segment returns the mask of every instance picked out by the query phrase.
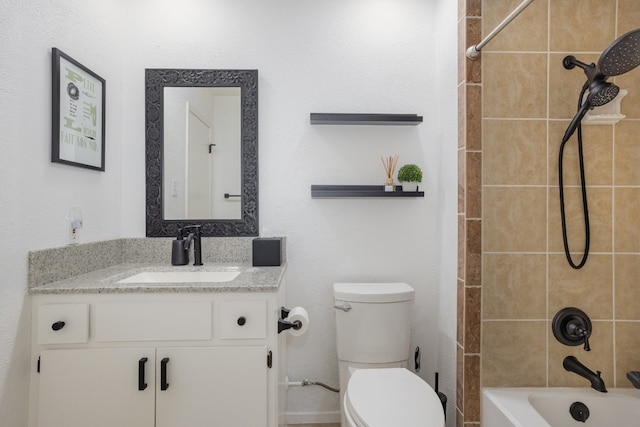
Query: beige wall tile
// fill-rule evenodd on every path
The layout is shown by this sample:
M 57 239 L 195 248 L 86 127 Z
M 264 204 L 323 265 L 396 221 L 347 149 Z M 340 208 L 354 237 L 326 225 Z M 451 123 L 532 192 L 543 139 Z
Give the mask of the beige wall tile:
M 612 189 L 601 187 L 588 187 L 587 192 L 588 209 L 590 228 L 590 252 L 611 252 L 613 247 L 612 230 Z M 576 264 L 580 262 L 585 245 L 585 226 L 583 209 L 582 193 L 580 187 L 565 187 L 564 193 L 565 201 L 565 213 L 569 246 Z M 560 211 L 559 190 L 555 188 L 549 188 L 549 222 L 548 226 L 549 236 L 549 251 L 554 252 L 564 252 Z
M 618 0 L 618 21 L 617 36 L 623 35 L 629 31 L 640 28 L 640 8 L 637 0 Z
M 482 218 L 482 152 L 467 152 L 466 157 L 466 198 L 465 202 L 467 218 Z
M 481 275 L 482 271 L 481 267 L 482 247 L 482 220 L 466 220 L 466 239 L 465 272 L 465 286 L 481 286 Z
M 613 321 L 593 321 L 593 317 L 590 316 L 592 320 L 592 335 L 590 341 L 591 351 L 584 351 L 583 346 L 567 346 L 556 340 L 553 333 L 549 333 L 549 387 L 590 387 L 589 381 L 572 372 L 566 371 L 563 367 L 563 361 L 566 356 L 573 355 L 583 364 L 593 371 L 601 371 L 605 384 L 609 388 L 614 387 L 613 348 Z M 590 315 L 589 311 L 585 312 Z
M 483 321 L 482 342 L 483 351 L 482 364 L 482 372 L 483 386 L 490 387 L 508 386 L 512 387 L 525 386 L 546 386 L 546 321 Z
M 456 339 L 458 344 L 463 345 L 464 341 L 465 312 L 465 289 L 464 282 L 458 278 L 457 283 L 457 306 L 456 310 L 457 318 Z
M 465 49 L 470 46 L 478 44 L 481 40 L 481 26 L 482 20 L 479 18 L 467 18 L 466 39 Z M 469 83 L 482 83 L 482 56 L 475 60 L 466 59 L 465 67 L 466 73 L 466 81 Z
M 464 347 L 466 353 L 480 353 L 481 317 L 481 300 L 482 296 L 480 287 L 465 287 L 465 311 L 464 322 L 465 326 L 464 337 Z
M 575 307 L 579 308 L 589 315 L 591 319 L 611 319 L 613 314 L 613 285 L 612 281 L 613 265 L 612 255 L 590 254 L 587 262 L 582 269 L 576 270 L 569 266 L 564 254 L 550 254 L 549 259 L 549 283 L 548 300 L 549 318 L 553 317 L 559 310 L 565 307 Z
M 458 150 L 458 213 L 460 214 L 465 212 L 466 186 L 466 152 L 463 148 Z
M 539 187 L 485 187 L 483 198 L 483 215 L 484 229 L 483 250 L 490 252 L 541 252 L 546 250 L 546 219 L 547 201 L 546 188 Z
M 613 155 L 613 127 L 609 125 L 586 125 L 582 127 L 583 143 L 583 154 L 585 173 L 587 185 L 612 185 Z M 565 121 L 550 121 L 549 126 L 549 183 L 555 185 L 559 182 L 558 176 L 559 152 L 562 139 L 569 122 Z M 563 177 L 565 185 L 580 185 L 580 175 L 577 132 L 573 136 L 565 145 L 563 156 Z
M 462 410 L 464 405 L 464 350 L 459 344 L 456 348 L 456 407 Z
M 547 102 L 547 54 L 493 53 L 484 52 L 483 57 L 483 117 L 488 118 L 546 118 Z
M 547 51 L 548 20 L 547 12 L 548 6 L 548 0 L 539 0 L 532 3 L 508 26 L 485 47 L 485 51 Z M 483 6 L 483 37 L 499 25 L 514 9 L 521 4 L 523 0 L 507 0 L 499 1 L 485 0 Z
M 638 225 L 638 214 L 640 211 L 640 188 L 616 188 L 614 197 L 615 227 L 614 244 L 616 252 L 640 252 L 640 228 Z
M 468 16 L 482 16 L 482 0 L 466 0 L 466 12 Z
M 465 148 L 466 144 L 466 93 L 466 84 L 460 84 L 458 87 L 458 149 Z
M 640 289 L 640 254 L 616 254 L 614 262 L 615 264 L 615 303 L 616 319 L 625 320 L 640 320 L 640 305 L 638 302 L 638 289 Z M 640 364 L 636 369 L 640 371 Z M 636 350 L 640 353 L 640 347 Z
M 577 2 L 573 0 L 552 0 L 550 4 L 550 51 L 572 52 L 603 51 L 615 38 L 616 0 L 581 0 Z
M 482 150 L 482 86 L 473 84 L 466 86 L 466 115 L 467 119 L 466 126 L 466 146 L 468 150 L 477 151 Z
M 477 355 L 470 355 L 466 354 L 464 358 L 464 373 L 465 377 L 464 386 L 464 418 L 465 422 L 476 422 L 480 421 L 480 357 Z
M 458 240 L 457 244 L 458 252 L 458 278 L 465 280 L 466 251 L 466 246 L 465 242 L 466 236 L 466 221 L 464 215 L 458 215 Z
M 640 344 L 640 322 L 616 322 L 615 325 L 616 344 L 615 342 L 616 362 L 616 387 L 631 387 L 632 385 L 626 377 L 626 373 L 630 371 L 640 371 Z
M 483 255 L 483 267 L 482 300 L 483 320 L 492 319 L 546 319 L 546 255 L 526 254 L 488 254 Z
M 615 185 L 632 185 L 636 186 L 640 185 L 640 144 L 638 137 L 640 134 L 640 121 L 624 120 L 615 126 Z
M 546 185 L 547 139 L 547 122 L 543 120 L 485 120 L 483 124 L 483 151 L 484 165 L 483 184 L 488 185 Z
M 602 52 L 617 36 L 640 26 L 640 3 L 636 0 L 537 0 L 483 50 L 483 70 L 467 69 L 466 73 L 483 79 L 482 121 L 483 193 L 483 214 L 482 292 L 482 386 L 589 386 L 586 380 L 563 369 L 562 360 L 571 353 L 592 370 L 601 370 L 608 387 L 629 387 L 625 375 L 628 370 L 640 370 L 640 305 L 634 303 L 640 295 L 640 228 L 637 223 L 640 206 L 640 91 L 640 68 L 610 80 L 629 92 L 622 102 L 622 113 L 628 117 L 614 126 L 583 126 L 585 163 L 591 225 L 591 253 L 584 269 L 574 270 L 568 264 L 563 253 L 558 200 L 558 149 L 566 128 L 578 108 L 578 95 L 587 78 L 580 68 L 565 70 L 561 60 L 570 53 L 585 63 L 597 62 Z M 590 352 L 558 343 L 549 329 L 550 320 L 559 309 L 575 305 L 588 313 L 594 325 Z M 567 144 L 564 168 L 571 249 L 579 252 L 584 244 L 576 140 L 576 134 Z M 486 32 L 521 0 L 484 0 L 484 27 Z M 549 11 L 549 53 L 546 46 L 535 48 L 547 35 L 524 40 L 518 33 Z M 537 135 L 539 130 L 531 119 L 547 122 L 546 160 L 539 162 L 539 147 L 523 146 L 517 141 L 519 137 Z M 518 133 L 519 122 L 499 119 L 529 119 L 523 126 L 531 127 Z M 542 309 L 548 321 L 524 320 L 536 319 Z M 532 34 L 548 25 L 544 22 L 527 33 Z M 541 270 L 549 276 L 540 280 Z M 514 144 L 505 148 L 502 141 Z
M 640 119 L 640 93 L 637 89 L 640 85 L 640 70 L 637 68 L 632 71 L 620 76 L 615 77 L 613 80 L 621 89 L 626 89 L 628 92 L 621 102 L 621 113 L 626 116 L 627 119 Z

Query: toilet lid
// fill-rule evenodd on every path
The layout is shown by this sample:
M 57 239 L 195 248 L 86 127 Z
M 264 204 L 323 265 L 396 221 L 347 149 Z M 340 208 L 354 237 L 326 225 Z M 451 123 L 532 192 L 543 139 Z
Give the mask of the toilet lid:
M 358 369 L 350 378 L 347 387 L 346 403 L 349 407 L 349 414 L 363 427 L 387 427 L 391 426 L 414 427 L 443 427 L 445 420 L 441 402 L 434 390 L 423 379 L 403 368 L 386 368 L 384 369 Z

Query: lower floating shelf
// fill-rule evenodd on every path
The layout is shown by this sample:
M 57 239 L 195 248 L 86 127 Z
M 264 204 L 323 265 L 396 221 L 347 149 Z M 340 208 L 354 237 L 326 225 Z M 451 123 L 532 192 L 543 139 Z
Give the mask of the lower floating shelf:
M 398 197 L 424 197 L 424 191 L 408 192 L 403 192 L 400 185 L 396 186 L 396 191 L 390 192 L 386 192 L 383 185 L 311 185 L 311 194 L 312 198 L 369 198 Z

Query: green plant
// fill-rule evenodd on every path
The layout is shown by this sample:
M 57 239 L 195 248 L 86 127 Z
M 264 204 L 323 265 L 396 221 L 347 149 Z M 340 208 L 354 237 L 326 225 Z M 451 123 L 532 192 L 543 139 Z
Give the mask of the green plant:
M 398 182 L 422 182 L 422 174 L 423 176 L 421 169 L 417 165 L 413 164 L 406 164 L 399 169 L 398 174 Z

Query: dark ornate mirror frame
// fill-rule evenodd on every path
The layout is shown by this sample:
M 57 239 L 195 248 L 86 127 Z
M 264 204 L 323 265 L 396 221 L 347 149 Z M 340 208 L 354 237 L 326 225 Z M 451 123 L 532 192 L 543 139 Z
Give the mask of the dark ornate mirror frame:
M 178 229 L 188 225 L 201 225 L 202 236 L 232 237 L 237 236 L 258 236 L 258 70 L 145 69 L 146 149 L 146 237 L 177 237 Z M 164 87 L 241 87 L 241 145 L 241 171 L 242 177 L 241 206 L 242 218 L 237 220 L 213 220 L 209 219 L 195 220 L 165 220 L 163 212 L 163 148 L 164 144 L 163 111 Z

